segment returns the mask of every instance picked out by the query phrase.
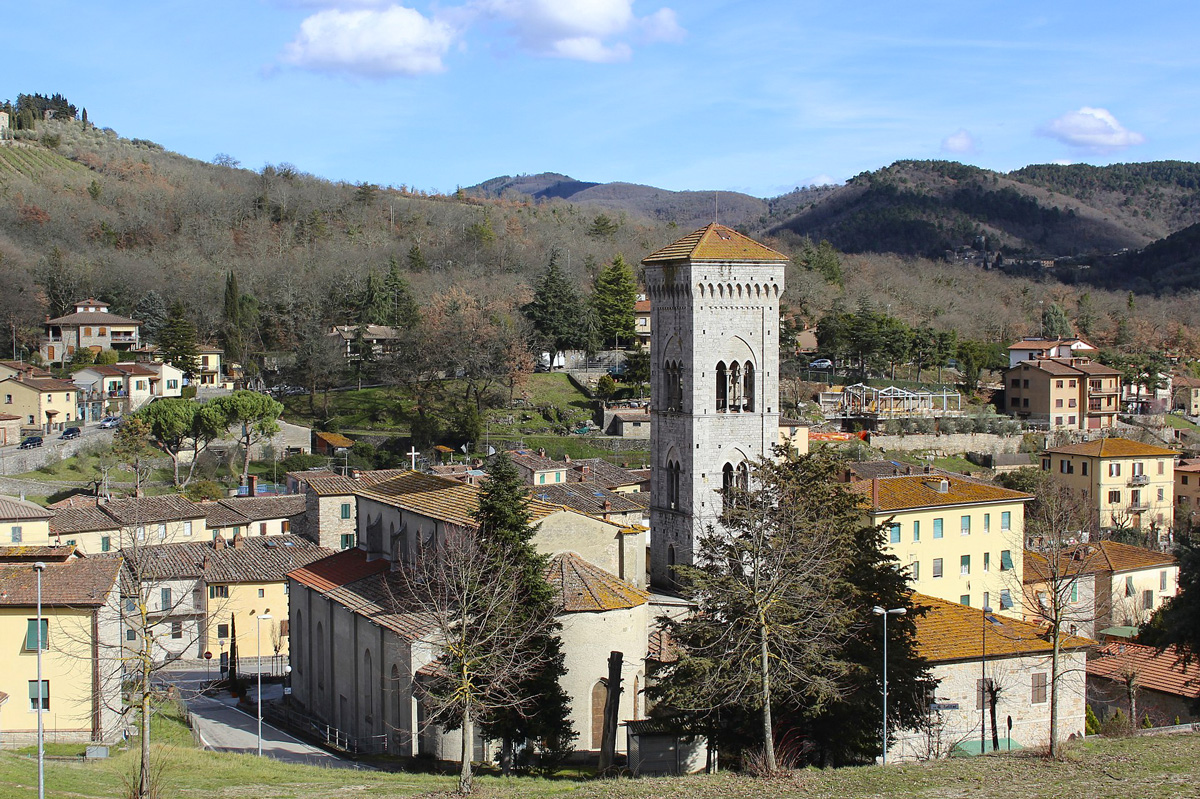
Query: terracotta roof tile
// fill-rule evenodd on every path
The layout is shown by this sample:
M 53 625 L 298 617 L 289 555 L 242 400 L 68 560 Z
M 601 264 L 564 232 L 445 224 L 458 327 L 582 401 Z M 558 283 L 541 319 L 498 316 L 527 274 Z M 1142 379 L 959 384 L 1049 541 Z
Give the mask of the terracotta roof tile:
M 32 502 L 15 497 L 7 496 L 0 496 L 0 520 L 4 521 L 49 519 L 53 516 L 53 512 Z
M 1032 495 L 952 475 L 921 475 L 887 477 L 850 483 L 848 489 L 861 496 L 874 512 L 884 512 L 924 508 L 1000 502 L 1024 502 L 1032 499 Z M 938 490 L 939 483 L 947 483 L 947 491 L 943 493 Z M 878 503 L 872 503 L 873 493 L 877 489 Z
M 254 521 L 291 518 L 304 513 L 306 504 L 304 496 L 296 494 L 281 494 L 249 497 L 237 497 L 221 500 L 220 503 Z
M 1128 675 L 1133 675 L 1139 687 L 1194 699 L 1200 698 L 1200 664 L 1194 659 L 1186 663 L 1173 645 L 1161 651 L 1154 647 L 1128 643 L 1111 643 L 1099 648 L 1087 662 L 1088 679 L 1103 678 L 1124 683 Z
M 6 367 L 20 373 L 35 377 L 50 377 L 52 373 L 28 363 L 20 361 L 6 360 L 0 360 L 0 366 Z
M 586 458 L 584 459 L 573 459 L 567 466 L 581 475 L 583 467 L 587 467 L 589 472 L 589 479 L 581 482 L 593 482 L 598 483 L 609 489 L 617 487 L 635 485 L 641 482 L 641 478 L 629 470 L 614 464 L 602 458 Z
M 330 446 L 336 448 L 350 448 L 354 446 L 354 440 L 338 433 L 328 432 L 317 432 L 315 435 L 317 439 L 324 442 Z
M 139 321 L 107 312 L 97 311 L 88 311 L 86 312 L 76 312 L 48 320 L 43 324 L 66 325 L 100 324 L 115 325 L 141 325 Z
M 205 516 L 206 528 L 215 529 L 246 526 L 250 520 L 244 515 L 218 501 L 205 501 L 198 504 Z
M 49 524 L 51 534 L 66 534 L 112 530 L 117 530 L 120 526 L 112 517 L 107 514 L 96 504 L 68 507 L 56 510 Z
M 1174 456 L 1178 452 L 1163 447 L 1146 444 L 1119 437 L 1111 437 L 1065 446 L 1047 449 L 1046 452 L 1057 454 L 1080 455 L 1095 457 L 1151 457 Z
M 368 561 L 366 553 L 362 549 L 355 548 L 342 551 L 288 573 L 288 577 L 323 594 L 335 588 L 355 582 L 369 575 L 379 573 L 390 568 L 390 563 L 382 559 Z
M 545 502 L 570 508 L 586 514 L 595 516 L 607 513 L 629 513 L 643 510 L 644 506 L 629 499 L 629 495 L 615 493 L 594 483 L 561 483 L 550 485 L 539 485 L 530 487 L 528 491 L 531 498 Z
M 374 485 L 359 486 L 356 491 L 357 495 L 463 527 L 475 527 L 474 513 L 478 507 L 480 489 L 452 479 L 405 470 L 397 476 Z M 535 522 L 564 508 L 531 499 L 529 503 L 530 520 Z
M 101 504 L 101 498 L 93 494 L 81 493 L 76 493 L 54 503 L 49 503 L 46 507 L 52 510 L 57 510 L 69 508 L 88 507 L 94 507 Z
M 0 546 L 0 561 L 9 562 L 34 562 L 39 560 L 48 561 L 65 561 L 77 556 L 77 548 L 73 545 L 10 545 L 8 546 Z
M 1077 545 L 1064 550 L 1061 555 L 1062 568 L 1057 573 L 1066 577 L 1075 574 L 1115 573 L 1176 566 L 1177 562 L 1173 555 L 1153 551 L 1113 541 L 1103 541 Z M 1026 549 L 1023 554 L 1025 567 L 1024 582 L 1028 584 L 1043 582 L 1051 577 L 1048 558 L 1041 553 Z
M 569 467 L 563 462 L 557 462 L 552 459 L 534 453 L 521 451 L 515 451 L 507 453 L 513 463 L 535 472 L 542 471 L 562 470 Z
M 99 606 L 104 604 L 116 585 L 123 563 L 120 558 L 76 558 L 61 562 L 47 562 L 42 577 L 42 602 L 47 605 Z M 28 563 L 14 564 L 0 563 L 0 606 L 35 606 L 37 598 L 37 582 L 35 570 Z
M 179 495 L 163 495 L 154 497 L 128 498 L 113 500 L 105 503 L 100 507 L 117 521 L 126 526 L 204 518 L 205 514 L 200 506 Z
M 728 227 L 715 223 L 710 224 L 647 256 L 642 263 L 685 261 L 780 262 L 790 261 L 789 257 L 765 246 Z
M 240 547 L 228 543 L 219 549 L 210 541 L 203 541 L 145 546 L 123 552 L 134 570 L 149 579 L 192 578 L 203 577 L 206 582 L 230 583 L 245 582 L 281 582 L 290 572 L 333 554 L 332 550 L 321 547 L 302 537 L 290 535 L 264 537 L 250 536 L 242 538 Z
M 551 559 L 546 571 L 546 579 L 559 594 L 565 612 L 600 612 L 637 607 L 648 602 L 649 594 L 585 560 L 577 554 L 569 552 L 557 555 Z
M 916 616 L 917 648 L 919 654 L 933 663 L 960 660 L 979 660 L 984 653 L 983 632 L 986 623 L 986 654 L 989 658 L 1018 655 L 1039 655 L 1051 653 L 1053 647 L 1040 626 L 997 614 L 989 614 L 986 621 L 984 611 L 921 594 L 913 594 L 913 605 L 927 608 L 927 613 Z M 1059 647 L 1064 650 L 1078 649 L 1094 645 L 1092 640 L 1063 634 Z
M 9 377 L 5 382 L 27 386 L 41 393 L 52 392 L 77 392 L 81 390 L 73 383 L 51 378 L 34 378 L 26 377 L 22 379 L 17 377 Z

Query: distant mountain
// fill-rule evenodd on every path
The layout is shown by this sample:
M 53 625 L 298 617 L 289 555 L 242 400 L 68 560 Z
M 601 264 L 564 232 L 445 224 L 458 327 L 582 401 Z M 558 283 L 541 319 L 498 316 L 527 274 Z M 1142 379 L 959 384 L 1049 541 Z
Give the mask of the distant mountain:
M 1171 294 L 1179 292 L 1200 290 L 1200 224 L 1195 224 L 1151 244 L 1143 249 L 1095 259 L 1087 272 L 1080 275 L 1079 280 L 1107 288 L 1129 290 L 1139 293 Z

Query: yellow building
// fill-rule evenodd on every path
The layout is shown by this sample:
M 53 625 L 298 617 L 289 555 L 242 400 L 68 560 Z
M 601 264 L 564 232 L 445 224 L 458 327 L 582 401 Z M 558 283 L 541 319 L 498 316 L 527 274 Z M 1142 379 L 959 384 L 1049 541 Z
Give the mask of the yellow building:
M 1033 496 L 953 475 L 901 475 L 854 482 L 848 488 L 862 497 L 870 525 L 885 524 L 889 549 L 910 572 L 914 590 L 952 602 L 979 608 L 988 606 L 1001 613 L 1020 617 L 1024 505 Z
M 0 745 L 28 744 L 36 737 L 38 696 L 37 667 L 38 631 L 36 562 L 45 563 L 41 576 L 42 620 L 42 669 L 41 704 L 47 741 L 76 742 L 85 741 L 112 742 L 118 737 L 121 707 L 119 578 L 121 559 L 81 559 L 68 547 L 25 546 L 17 548 L 0 548 L 0 640 L 7 642 L 0 655 L 0 688 L 6 701 L 0 702 Z
M 1117 370 L 1095 363 L 1084 357 L 1024 359 L 1005 372 L 1006 401 L 1005 408 L 1010 415 L 1056 429 L 1077 430 L 1111 428 L 1115 425 L 1121 391 L 1121 375 Z
M 207 538 L 204 505 L 193 503 L 178 494 L 152 497 L 128 498 L 113 500 L 96 499 L 94 504 L 82 504 L 55 510 L 50 529 L 55 544 L 73 544 L 86 554 L 114 551 L 130 547 L 203 540 Z
M 23 378 L 11 377 L 0 381 L 0 397 L 3 401 L 0 410 L 20 417 L 23 425 L 30 427 L 37 427 L 48 432 L 70 426 L 80 421 L 79 408 L 80 389 L 72 383 L 49 378 Z
M 1183 529 L 1190 529 L 1196 522 L 1196 517 L 1200 515 L 1200 459 L 1184 459 L 1176 463 L 1174 467 L 1174 489 L 1176 509 L 1175 514 L 1175 522 Z
M 0 495 L 0 546 L 23 545 L 44 546 L 50 544 L 50 530 L 49 525 L 53 513 L 45 508 L 20 498 Z
M 1174 515 L 1174 450 L 1121 438 L 1106 438 L 1088 442 L 1049 449 L 1041 455 L 1041 467 L 1055 479 L 1075 492 L 1095 515 L 1095 523 L 1101 528 L 1133 528 L 1157 531 L 1162 538 L 1172 528 Z

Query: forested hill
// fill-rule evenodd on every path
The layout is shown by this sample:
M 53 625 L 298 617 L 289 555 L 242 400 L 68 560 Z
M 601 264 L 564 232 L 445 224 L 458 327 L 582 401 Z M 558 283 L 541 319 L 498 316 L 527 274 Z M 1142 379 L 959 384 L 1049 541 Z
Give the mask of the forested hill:
M 1095 259 L 1086 277 L 1088 283 L 1112 289 L 1125 289 L 1140 293 L 1168 294 L 1200 290 L 1200 223 L 1188 227 L 1139 251 L 1133 251 Z
M 769 228 L 774 233 L 790 233 L 826 240 L 845 252 L 879 252 L 939 257 L 947 250 L 972 244 L 978 236 L 987 236 L 989 248 L 1015 255 L 1064 256 L 1137 249 L 1200 220 L 1200 164 L 1172 163 L 1106 166 L 1034 166 L 1007 175 L 956 163 L 932 161 L 901 161 L 887 168 L 863 174 L 811 206 Z

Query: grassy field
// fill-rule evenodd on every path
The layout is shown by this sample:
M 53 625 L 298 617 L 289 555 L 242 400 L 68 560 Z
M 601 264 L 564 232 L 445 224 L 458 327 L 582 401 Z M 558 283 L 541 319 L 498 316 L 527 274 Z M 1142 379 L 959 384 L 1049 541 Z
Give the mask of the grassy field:
M 1200 734 L 1176 734 L 1069 744 L 1063 761 L 1055 763 L 1028 753 L 892 766 L 797 771 L 775 779 L 755 779 L 733 774 L 670 779 L 588 781 L 557 779 L 479 777 L 477 795 L 489 799 L 533 799 L 568 796 L 584 799 L 702 799 L 795 797 L 801 799 L 850 799 L 884 797 L 891 799 L 1011 799 L 1016 795 L 1029 799 L 1171 799 L 1200 796 Z M 177 716 L 156 719 L 156 756 L 161 764 L 166 797 L 255 797 L 259 799 L 319 799 L 350 796 L 427 797 L 451 795 L 454 777 L 422 774 L 369 772 L 290 765 L 246 755 L 196 751 L 189 732 Z M 47 762 L 47 796 L 97 799 L 122 795 L 136 768 L 137 752 L 118 752 L 108 760 L 93 762 L 54 760 Z M 0 753 L 0 797 L 29 796 L 36 785 L 36 764 L 29 750 Z
M 1200 431 L 1200 427 L 1180 415 L 1174 414 L 1164 414 L 1165 425 L 1173 428 L 1194 431 Z

